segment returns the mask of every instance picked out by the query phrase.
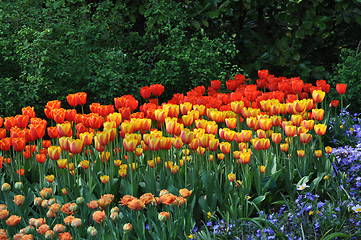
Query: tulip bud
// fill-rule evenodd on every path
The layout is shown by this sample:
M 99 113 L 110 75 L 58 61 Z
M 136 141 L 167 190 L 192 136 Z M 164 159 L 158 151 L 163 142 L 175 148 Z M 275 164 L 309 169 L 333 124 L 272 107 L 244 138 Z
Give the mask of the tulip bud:
M 128 224 L 124 224 L 123 229 L 124 232 L 127 233 L 131 231 L 133 227 L 132 226 L 130 223 L 126 223 Z
M 20 190 L 24 189 L 23 188 L 23 183 L 21 182 L 16 182 L 15 185 L 15 189 Z
M 78 205 L 82 205 L 84 202 L 84 198 L 82 197 L 78 197 L 76 200 L 76 204 Z
M 10 184 L 6 183 L 4 183 L 1 187 L 1 191 L 4 192 L 8 192 L 12 189 L 11 188 Z

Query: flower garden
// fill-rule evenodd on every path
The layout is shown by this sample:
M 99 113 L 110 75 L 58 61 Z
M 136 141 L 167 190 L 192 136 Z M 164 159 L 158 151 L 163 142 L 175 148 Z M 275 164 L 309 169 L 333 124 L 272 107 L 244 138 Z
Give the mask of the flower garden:
M 59 100 L 49 101 L 44 110 L 47 119 L 37 118 L 33 107 L 24 107 L 21 115 L 0 118 L 0 178 L 1 182 L 0 203 L 0 239 L 211 239 L 359 239 L 361 219 L 360 191 L 361 181 L 359 152 L 361 132 L 357 115 L 353 116 L 344 110 L 343 95 L 346 91 L 346 84 L 335 85 L 340 99 L 326 100 L 331 86 L 324 80 L 318 80 L 316 87 L 297 78 L 276 77 L 261 69 L 255 82 L 240 74 L 226 82 L 212 80 L 208 89 L 201 85 L 184 94 L 179 93 L 166 103 L 159 102 L 158 98 L 166 90 L 159 84 L 143 87 L 140 91 L 144 104 L 139 106 L 138 100 L 129 95 L 114 98 L 114 106 L 87 102 L 87 94 L 83 92 L 67 95 L 67 103 L 73 108 L 63 109 Z M 221 85 L 226 91 L 220 93 Z

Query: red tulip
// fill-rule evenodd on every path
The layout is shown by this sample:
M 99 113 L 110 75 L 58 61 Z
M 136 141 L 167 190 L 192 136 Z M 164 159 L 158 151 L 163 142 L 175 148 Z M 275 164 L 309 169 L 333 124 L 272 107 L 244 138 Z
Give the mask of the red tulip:
M 24 150 L 25 148 L 25 146 L 26 142 L 24 138 L 13 138 L 11 141 L 11 143 L 13 147 L 16 152 L 20 152 Z
M 151 95 L 152 92 L 150 87 L 146 86 L 144 87 L 143 87 L 140 89 L 140 93 L 141 95 L 144 99 L 148 99 Z
M 347 84 L 340 83 L 342 84 L 336 84 L 336 88 L 337 92 L 341 95 L 345 94 L 347 86 Z
M 86 103 L 87 95 L 85 92 L 78 92 L 77 94 L 76 92 L 75 98 L 78 104 L 80 105 L 84 105 Z
M 154 84 L 150 86 L 151 91 L 153 94 L 153 95 L 158 97 L 159 96 L 164 92 L 164 86 L 160 84 Z
M 78 103 L 76 99 L 76 94 L 70 94 L 66 97 L 68 102 L 70 106 L 74 107 L 78 105 Z

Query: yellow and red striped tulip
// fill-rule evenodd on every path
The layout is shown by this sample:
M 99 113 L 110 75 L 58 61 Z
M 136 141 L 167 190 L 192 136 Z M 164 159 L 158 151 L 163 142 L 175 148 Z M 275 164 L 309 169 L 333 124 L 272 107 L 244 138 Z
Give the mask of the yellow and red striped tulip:
M 325 134 L 327 129 L 327 125 L 322 124 L 318 124 L 314 126 L 314 129 L 317 135 L 321 135 L 320 136 Z

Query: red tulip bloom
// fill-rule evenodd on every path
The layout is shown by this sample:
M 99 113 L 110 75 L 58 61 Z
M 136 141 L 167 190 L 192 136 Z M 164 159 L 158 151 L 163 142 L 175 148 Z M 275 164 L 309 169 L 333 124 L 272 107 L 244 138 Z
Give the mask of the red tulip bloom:
M 336 84 L 336 88 L 337 92 L 341 95 L 345 94 L 347 86 L 347 84 L 342 84 L 342 83 L 340 84 Z
M 25 148 L 25 146 L 26 142 L 24 138 L 13 138 L 11 141 L 13 147 L 16 152 L 20 152 L 24 150 Z
M 221 85 L 222 82 L 219 80 L 212 80 L 211 82 L 211 86 L 215 91 L 216 89 L 216 91 L 220 89 Z
M 68 102 L 70 106 L 74 107 L 78 105 L 78 103 L 76 99 L 76 94 L 70 94 L 66 97 Z
M 11 143 L 11 139 L 9 138 L 4 138 L 0 140 L 0 149 L 3 151 L 8 151 L 10 149 Z
M 140 89 L 140 93 L 141 95 L 144 99 L 148 99 L 151 95 L 152 92 L 150 87 L 146 86 L 144 87 L 143 87 Z
M 6 117 L 5 120 L 4 125 L 7 131 L 10 131 L 11 128 L 15 126 L 15 118 L 13 117 Z
M 150 86 L 151 91 L 153 94 L 153 95 L 158 97 L 159 96 L 164 92 L 164 86 L 160 84 L 154 84 Z
M 80 105 L 84 105 L 86 103 L 87 95 L 85 92 L 78 92 L 77 94 L 76 92 L 75 98 L 78 104 Z

